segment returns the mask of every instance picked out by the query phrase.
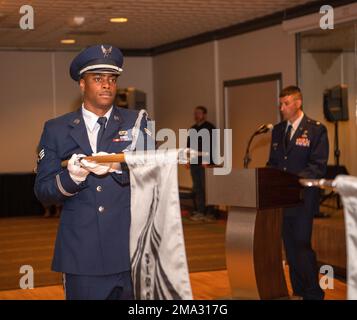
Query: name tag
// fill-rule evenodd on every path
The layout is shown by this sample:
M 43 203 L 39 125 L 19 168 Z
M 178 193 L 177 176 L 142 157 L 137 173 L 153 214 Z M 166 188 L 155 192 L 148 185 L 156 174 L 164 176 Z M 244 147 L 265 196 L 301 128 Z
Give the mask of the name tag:
M 131 129 L 127 129 L 129 130 L 122 130 L 118 131 L 118 135 L 113 139 L 113 142 L 119 142 L 132 141 L 131 133 Z
M 113 141 L 114 142 L 118 142 L 129 141 L 133 140 L 127 135 L 123 136 L 122 136 L 118 138 L 114 138 Z

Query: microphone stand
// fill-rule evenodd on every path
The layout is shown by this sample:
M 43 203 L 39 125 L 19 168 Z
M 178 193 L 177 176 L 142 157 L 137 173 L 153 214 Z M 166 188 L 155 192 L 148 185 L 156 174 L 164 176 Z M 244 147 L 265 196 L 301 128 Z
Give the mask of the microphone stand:
M 244 158 L 244 168 L 247 169 L 249 165 L 249 164 L 251 161 L 252 160 L 250 156 L 250 147 L 252 142 L 254 138 L 257 134 L 257 132 L 253 132 L 255 133 L 250 137 L 246 150 Z
M 244 158 L 244 168 L 247 169 L 251 161 L 250 152 L 250 147 L 253 140 L 255 136 L 268 132 L 270 130 L 272 130 L 273 126 L 272 124 L 267 124 L 259 127 L 253 134 L 250 138 L 247 146 Z

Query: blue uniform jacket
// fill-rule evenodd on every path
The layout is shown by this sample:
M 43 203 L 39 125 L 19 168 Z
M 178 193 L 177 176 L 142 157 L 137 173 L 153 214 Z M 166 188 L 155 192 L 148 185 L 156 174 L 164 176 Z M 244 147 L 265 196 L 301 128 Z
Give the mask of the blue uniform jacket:
M 110 173 L 104 176 L 97 176 L 91 173 L 84 182 L 77 185 L 71 178 L 67 169 L 61 167 L 61 161 L 70 158 L 74 153 L 89 155 L 93 153 L 89 141 L 81 110 L 47 121 L 45 124 L 40 143 L 40 150 L 35 189 L 35 194 L 42 203 L 49 204 L 62 204 L 63 206 L 55 247 L 52 267 L 54 271 L 74 274 L 89 275 L 102 275 L 118 273 L 130 270 L 129 243 L 130 213 L 130 189 L 129 172 L 124 169 L 122 174 Z M 114 107 L 108 122 L 103 138 L 106 144 L 105 151 L 109 153 L 119 153 L 128 147 L 131 143 L 131 132 L 139 112 L 118 107 Z M 145 116 L 141 123 L 141 141 L 148 141 Z M 141 150 L 145 147 L 141 142 Z
M 284 143 L 285 132 L 287 127 L 287 122 L 283 121 L 273 127 L 272 137 L 269 161 L 266 165 L 298 175 L 303 178 L 309 178 L 314 179 L 323 178 L 326 173 L 329 150 L 327 131 L 326 127 L 322 124 L 311 119 L 304 115 L 302 120 L 287 148 L 285 148 Z M 319 203 L 318 199 L 319 195 L 318 189 L 314 188 L 304 189 L 304 210 L 314 213 L 319 209 Z M 301 208 L 295 208 L 287 209 L 285 213 L 297 214 Z

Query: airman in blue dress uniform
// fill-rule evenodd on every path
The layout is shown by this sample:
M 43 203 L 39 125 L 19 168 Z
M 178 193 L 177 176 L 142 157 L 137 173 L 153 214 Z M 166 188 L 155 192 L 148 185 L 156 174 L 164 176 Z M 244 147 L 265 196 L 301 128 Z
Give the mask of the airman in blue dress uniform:
M 52 269 L 63 274 L 66 299 L 133 299 L 133 293 L 130 272 L 129 239 L 130 217 L 130 187 L 128 169 L 118 163 L 102 164 L 81 160 L 82 155 L 117 153 L 132 149 L 133 128 L 138 119 L 138 112 L 114 106 L 117 79 L 122 71 L 123 55 L 119 49 L 108 45 L 95 45 L 84 50 L 75 57 L 70 68 L 70 76 L 78 82 L 83 96 L 83 105 L 79 110 L 45 122 L 40 144 L 37 178 L 35 184 L 35 192 L 39 200 L 46 204 L 62 204 L 63 208 L 56 241 Z M 139 123 L 140 133 L 136 149 L 146 149 L 148 142 L 147 118 L 143 117 Z M 61 162 L 66 159 L 70 159 L 66 168 L 61 168 Z
M 320 123 L 309 118 L 302 112 L 302 95 L 299 87 L 291 86 L 284 89 L 280 96 L 280 110 L 284 120 L 275 126 L 272 133 L 270 156 L 268 166 L 298 175 L 303 178 L 315 179 L 325 177 L 329 152 L 329 145 L 326 127 Z M 304 192 L 304 205 L 299 207 L 284 209 L 283 226 L 283 239 L 294 295 L 307 299 L 324 299 L 324 293 L 319 284 L 316 256 L 311 246 L 313 219 L 315 213 L 319 211 L 319 190 L 315 188 L 307 188 Z

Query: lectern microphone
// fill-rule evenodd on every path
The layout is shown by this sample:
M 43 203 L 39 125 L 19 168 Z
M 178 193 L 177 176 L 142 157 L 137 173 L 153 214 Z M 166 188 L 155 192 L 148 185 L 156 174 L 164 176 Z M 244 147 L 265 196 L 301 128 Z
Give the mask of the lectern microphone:
M 265 133 L 273 129 L 273 125 L 269 123 L 270 124 L 264 124 L 259 127 L 255 132 L 253 135 L 254 136 L 260 134 Z
M 255 136 L 265 133 L 272 130 L 273 129 L 273 125 L 269 123 L 270 124 L 264 124 L 258 127 L 258 128 L 253 134 L 250 138 L 246 149 L 244 160 L 244 168 L 248 168 L 248 166 L 251 160 L 250 153 L 250 146 Z

